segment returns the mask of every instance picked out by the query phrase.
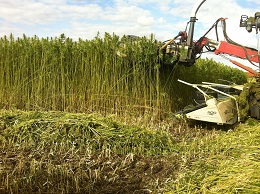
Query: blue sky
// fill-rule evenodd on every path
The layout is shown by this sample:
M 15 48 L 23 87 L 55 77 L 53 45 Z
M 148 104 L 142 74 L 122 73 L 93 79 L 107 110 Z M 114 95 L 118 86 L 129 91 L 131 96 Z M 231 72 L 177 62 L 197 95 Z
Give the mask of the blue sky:
M 190 16 L 191 11 L 196 1 L 192 0 L 0 0 L 0 36 L 12 34 L 16 37 L 21 37 L 24 33 L 26 36 L 51 37 L 58 36 L 63 33 L 67 36 L 77 40 L 78 38 L 87 39 L 93 39 L 99 31 L 101 36 L 106 32 L 114 33 L 120 36 L 127 34 L 142 36 L 148 36 L 153 33 L 156 39 L 161 40 L 167 40 L 172 38 L 180 31 L 184 30 Z M 227 23 L 227 31 L 229 36 L 236 41 L 247 46 L 252 46 L 256 47 L 256 41 L 257 37 L 254 30 L 250 35 L 245 29 L 239 27 L 240 15 L 254 16 L 255 12 L 260 11 L 260 0 L 207 0 L 202 6 L 197 15 L 198 20 L 195 29 L 195 40 L 204 34 L 219 17 L 223 17 L 228 18 Z M 213 33 L 209 35 L 209 38 L 214 38 Z

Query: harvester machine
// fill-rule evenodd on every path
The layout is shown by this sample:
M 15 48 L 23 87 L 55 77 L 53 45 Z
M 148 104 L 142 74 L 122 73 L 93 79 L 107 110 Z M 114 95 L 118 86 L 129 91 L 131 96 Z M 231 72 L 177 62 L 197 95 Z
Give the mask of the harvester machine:
M 236 90 L 238 95 L 245 90 L 253 91 L 248 98 L 248 102 L 250 106 L 248 113 L 248 116 L 254 117 L 260 119 L 260 91 L 259 72 L 236 61 L 226 56 L 234 56 L 248 61 L 259 69 L 260 67 L 260 51 L 256 49 L 238 44 L 229 37 L 226 32 L 226 18 L 219 18 L 212 26 L 198 41 L 194 41 L 193 38 L 195 27 L 195 23 L 197 20 L 196 15 L 201 6 L 207 0 L 199 0 L 194 6 L 187 26 L 185 30 L 180 32 L 172 39 L 164 42 L 162 47 L 160 49 L 162 53 L 162 60 L 164 64 L 169 65 L 169 64 L 173 65 L 177 64 L 184 65 L 188 67 L 194 65 L 196 61 L 201 55 L 203 53 L 203 49 L 214 53 L 214 54 L 222 56 L 231 62 L 247 71 L 249 76 L 254 76 L 257 81 L 253 85 L 253 89 L 246 85 L 241 86 L 235 85 L 226 85 L 214 83 L 209 83 L 205 82 L 200 84 L 189 83 L 182 80 L 177 80 L 180 82 L 196 89 L 204 97 L 203 102 L 198 103 L 194 107 L 185 109 L 181 112 L 184 116 L 190 119 L 221 124 L 233 124 L 241 120 L 240 113 L 239 104 L 234 95 L 226 92 L 222 89 L 229 88 Z M 249 17 L 243 14 L 240 19 L 240 27 L 244 27 L 248 32 L 252 32 L 254 28 L 258 37 L 258 41 L 259 43 L 260 17 L 260 12 L 256 12 L 253 17 Z M 217 30 L 217 25 L 221 23 L 223 34 L 225 38 L 225 41 L 220 41 Z M 208 39 L 207 35 L 212 29 L 216 29 L 216 40 Z M 214 97 L 204 92 L 205 88 L 213 91 L 221 97 Z M 188 32 L 186 31 L 188 26 L 189 28 Z
M 194 107 L 187 108 L 177 114 L 184 114 L 189 119 L 198 120 L 200 121 L 211 122 L 219 124 L 233 124 L 240 121 L 239 107 L 238 102 L 234 96 L 230 94 L 223 91 L 222 88 L 231 88 L 239 90 L 243 90 L 243 86 L 239 86 L 237 85 L 233 86 L 221 84 L 212 83 L 204 82 L 201 84 L 192 84 L 179 79 L 178 81 L 182 83 L 190 86 L 197 89 L 201 94 L 204 98 L 204 102 L 200 102 L 196 101 L 198 105 L 192 106 Z M 206 93 L 202 88 L 206 88 L 207 90 L 211 90 L 215 92 L 219 98 L 213 97 Z

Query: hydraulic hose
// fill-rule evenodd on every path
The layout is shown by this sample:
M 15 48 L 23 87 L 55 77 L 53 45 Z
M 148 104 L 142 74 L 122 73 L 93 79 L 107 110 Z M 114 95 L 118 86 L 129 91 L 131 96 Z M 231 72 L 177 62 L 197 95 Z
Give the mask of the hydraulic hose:
M 193 41 L 194 31 L 195 23 L 197 19 L 196 20 L 196 15 L 199 9 L 206 0 L 200 0 L 198 1 L 197 1 L 193 8 L 190 16 L 189 29 L 187 43 L 188 47 L 187 60 L 193 60 L 194 60 L 193 51 Z M 190 61 L 192 62 L 194 61 Z
M 239 44 L 231 39 L 227 34 L 226 29 L 226 24 L 225 20 L 222 20 L 221 22 L 222 26 L 223 34 L 228 43 L 242 47 L 244 50 L 246 58 L 251 64 L 257 67 L 259 67 L 253 63 L 250 59 L 246 50 L 247 49 L 248 49 L 252 50 L 257 51 L 256 49 L 249 47 Z M 260 64 L 260 61 L 259 62 Z

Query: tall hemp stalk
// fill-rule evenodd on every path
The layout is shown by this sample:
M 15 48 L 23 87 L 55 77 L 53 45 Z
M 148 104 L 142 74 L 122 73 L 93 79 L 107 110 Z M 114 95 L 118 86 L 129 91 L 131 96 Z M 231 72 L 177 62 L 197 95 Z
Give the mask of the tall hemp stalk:
M 144 119 L 148 121 L 152 119 L 161 119 L 162 114 L 177 110 L 187 104 L 191 99 L 192 93 L 189 88 L 177 82 L 178 78 L 192 83 L 204 81 L 215 81 L 219 78 L 240 82 L 246 81 L 246 76 L 239 71 L 219 64 L 211 60 L 199 60 L 195 66 L 188 68 L 180 66 L 166 67 L 158 63 L 158 43 L 152 35 L 148 38 L 142 37 L 135 39 L 124 36 L 120 37 L 106 33 L 102 39 L 98 34 L 93 40 L 85 40 L 81 39 L 74 41 L 63 34 L 59 37 L 49 38 L 28 37 L 24 35 L 20 38 L 14 38 L 12 33 L 9 37 L 5 36 L 0 39 L 0 108 L 16 108 L 28 110 L 55 110 L 77 112 L 99 112 L 105 114 L 115 114 L 122 118 L 132 117 Z

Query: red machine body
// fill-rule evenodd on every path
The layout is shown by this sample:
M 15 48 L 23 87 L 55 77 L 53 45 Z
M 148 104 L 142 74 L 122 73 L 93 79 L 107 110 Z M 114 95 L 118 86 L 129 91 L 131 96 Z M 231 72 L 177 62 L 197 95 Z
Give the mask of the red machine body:
M 230 44 L 224 41 L 220 41 L 218 46 L 214 52 L 216 55 L 221 54 L 226 54 L 233 55 L 240 58 L 245 59 L 249 59 L 250 61 L 258 63 L 259 62 L 258 55 L 258 51 L 256 50 L 251 49 L 242 47 L 237 45 Z

